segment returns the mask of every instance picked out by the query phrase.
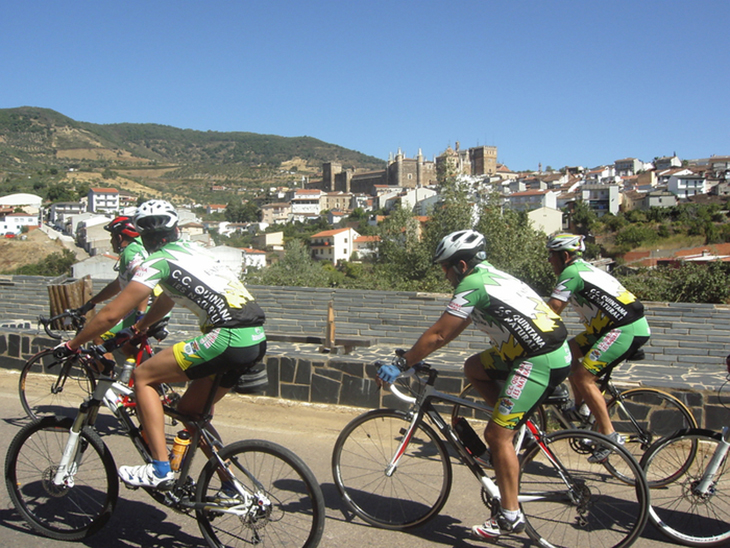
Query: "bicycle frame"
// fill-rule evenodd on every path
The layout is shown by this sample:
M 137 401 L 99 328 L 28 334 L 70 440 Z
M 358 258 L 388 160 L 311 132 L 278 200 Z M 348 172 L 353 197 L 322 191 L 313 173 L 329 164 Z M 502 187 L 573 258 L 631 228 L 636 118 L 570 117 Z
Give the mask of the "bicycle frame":
M 488 413 L 493 410 L 486 403 L 474 402 L 436 390 L 433 385 L 438 374 L 436 370 L 428 368 L 429 376 L 417 398 L 404 394 L 394 385 L 390 385 L 391 392 L 402 400 L 412 404 L 410 424 L 386 470 L 386 475 L 391 476 L 395 473 L 400 459 L 403 455 L 418 425 L 426 415 L 451 446 L 455 448 L 462 462 L 468 467 L 478 480 L 488 495 L 489 500 L 502 500 L 497 485 L 484 471 L 461 441 L 454 430 L 434 407 L 431 402 L 456 404 Z M 557 470 L 568 489 L 572 489 L 565 469 L 552 453 L 542 438 L 542 434 L 533 422 L 529 418 L 519 430 L 514 449 L 518 454 L 527 435 L 540 446 L 542 451 Z M 545 495 L 537 496 L 520 494 L 517 498 L 519 502 L 544 499 Z

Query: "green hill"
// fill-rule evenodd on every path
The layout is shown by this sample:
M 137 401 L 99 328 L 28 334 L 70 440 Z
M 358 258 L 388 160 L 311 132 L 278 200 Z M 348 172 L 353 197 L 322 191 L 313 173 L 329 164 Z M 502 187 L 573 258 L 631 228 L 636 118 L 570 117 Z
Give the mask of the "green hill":
M 53 110 L 33 107 L 21 107 L 10 109 L 0 109 L 0 195 L 19 190 L 39 191 L 38 186 L 56 184 L 64 179 L 58 175 L 70 171 L 103 174 L 105 179 L 121 176 L 158 191 L 200 198 L 200 192 L 214 184 L 238 192 L 268 185 L 282 185 L 299 181 L 304 177 L 318 177 L 323 162 L 338 162 L 347 167 L 363 169 L 383 169 L 383 160 L 309 137 L 285 137 L 244 132 L 199 131 L 155 124 L 97 124 L 76 121 Z

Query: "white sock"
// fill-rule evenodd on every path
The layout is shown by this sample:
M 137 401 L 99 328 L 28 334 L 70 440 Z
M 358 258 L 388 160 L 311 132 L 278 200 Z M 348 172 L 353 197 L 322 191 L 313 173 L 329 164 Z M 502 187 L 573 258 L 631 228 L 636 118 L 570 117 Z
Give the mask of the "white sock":
M 510 510 L 502 509 L 502 513 L 510 522 L 514 522 L 518 517 L 520 514 L 520 510 Z

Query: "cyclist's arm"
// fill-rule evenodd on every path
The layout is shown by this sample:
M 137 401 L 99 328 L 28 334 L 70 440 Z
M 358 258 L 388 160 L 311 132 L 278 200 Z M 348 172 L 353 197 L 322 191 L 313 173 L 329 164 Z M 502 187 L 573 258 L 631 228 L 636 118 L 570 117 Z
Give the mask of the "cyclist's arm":
M 548 305 L 556 314 L 560 315 L 563 311 L 567 305 L 567 302 L 554 298 L 550 298 L 547 302 Z
M 433 352 L 447 344 L 458 336 L 471 322 L 470 317 L 464 318 L 456 316 L 445 311 L 440 318 L 431 327 L 425 331 L 411 349 L 407 351 L 404 355 L 406 362 L 409 367 L 421 361 Z
M 120 292 L 120 284 L 118 279 L 115 279 L 108 284 L 98 293 L 88 301 L 95 305 L 110 299 L 116 295 Z
M 128 313 L 135 308 L 139 302 L 146 298 L 152 293 L 152 289 L 141 283 L 132 281 L 125 288 L 118 296 L 98 312 L 91 321 L 89 321 L 81 332 L 68 342 L 68 346 L 73 349 L 79 348 L 80 346 L 107 331 L 112 327 Z
M 133 326 L 140 331 L 143 331 L 156 322 L 164 318 L 174 306 L 175 302 L 167 295 L 163 293 L 157 296 L 146 315 L 138 322 Z

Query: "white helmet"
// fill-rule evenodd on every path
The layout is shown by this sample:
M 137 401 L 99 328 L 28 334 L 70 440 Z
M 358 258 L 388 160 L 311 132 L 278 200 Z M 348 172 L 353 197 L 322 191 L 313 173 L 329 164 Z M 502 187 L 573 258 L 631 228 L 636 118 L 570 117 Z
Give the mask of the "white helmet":
M 467 262 L 476 257 L 479 260 L 486 260 L 486 253 L 484 252 L 485 238 L 481 233 L 473 230 L 462 230 L 450 234 L 444 237 L 438 245 L 435 252 L 433 260 L 433 264 L 447 262 L 453 264 L 460 260 Z
M 175 229 L 179 220 L 174 206 L 165 200 L 149 200 L 138 207 L 134 217 L 134 223 L 138 230 L 141 234 L 145 233 L 167 231 Z
M 584 236 L 567 233 L 560 233 L 552 236 L 547 243 L 547 249 L 551 251 L 565 251 L 571 254 L 585 252 Z

